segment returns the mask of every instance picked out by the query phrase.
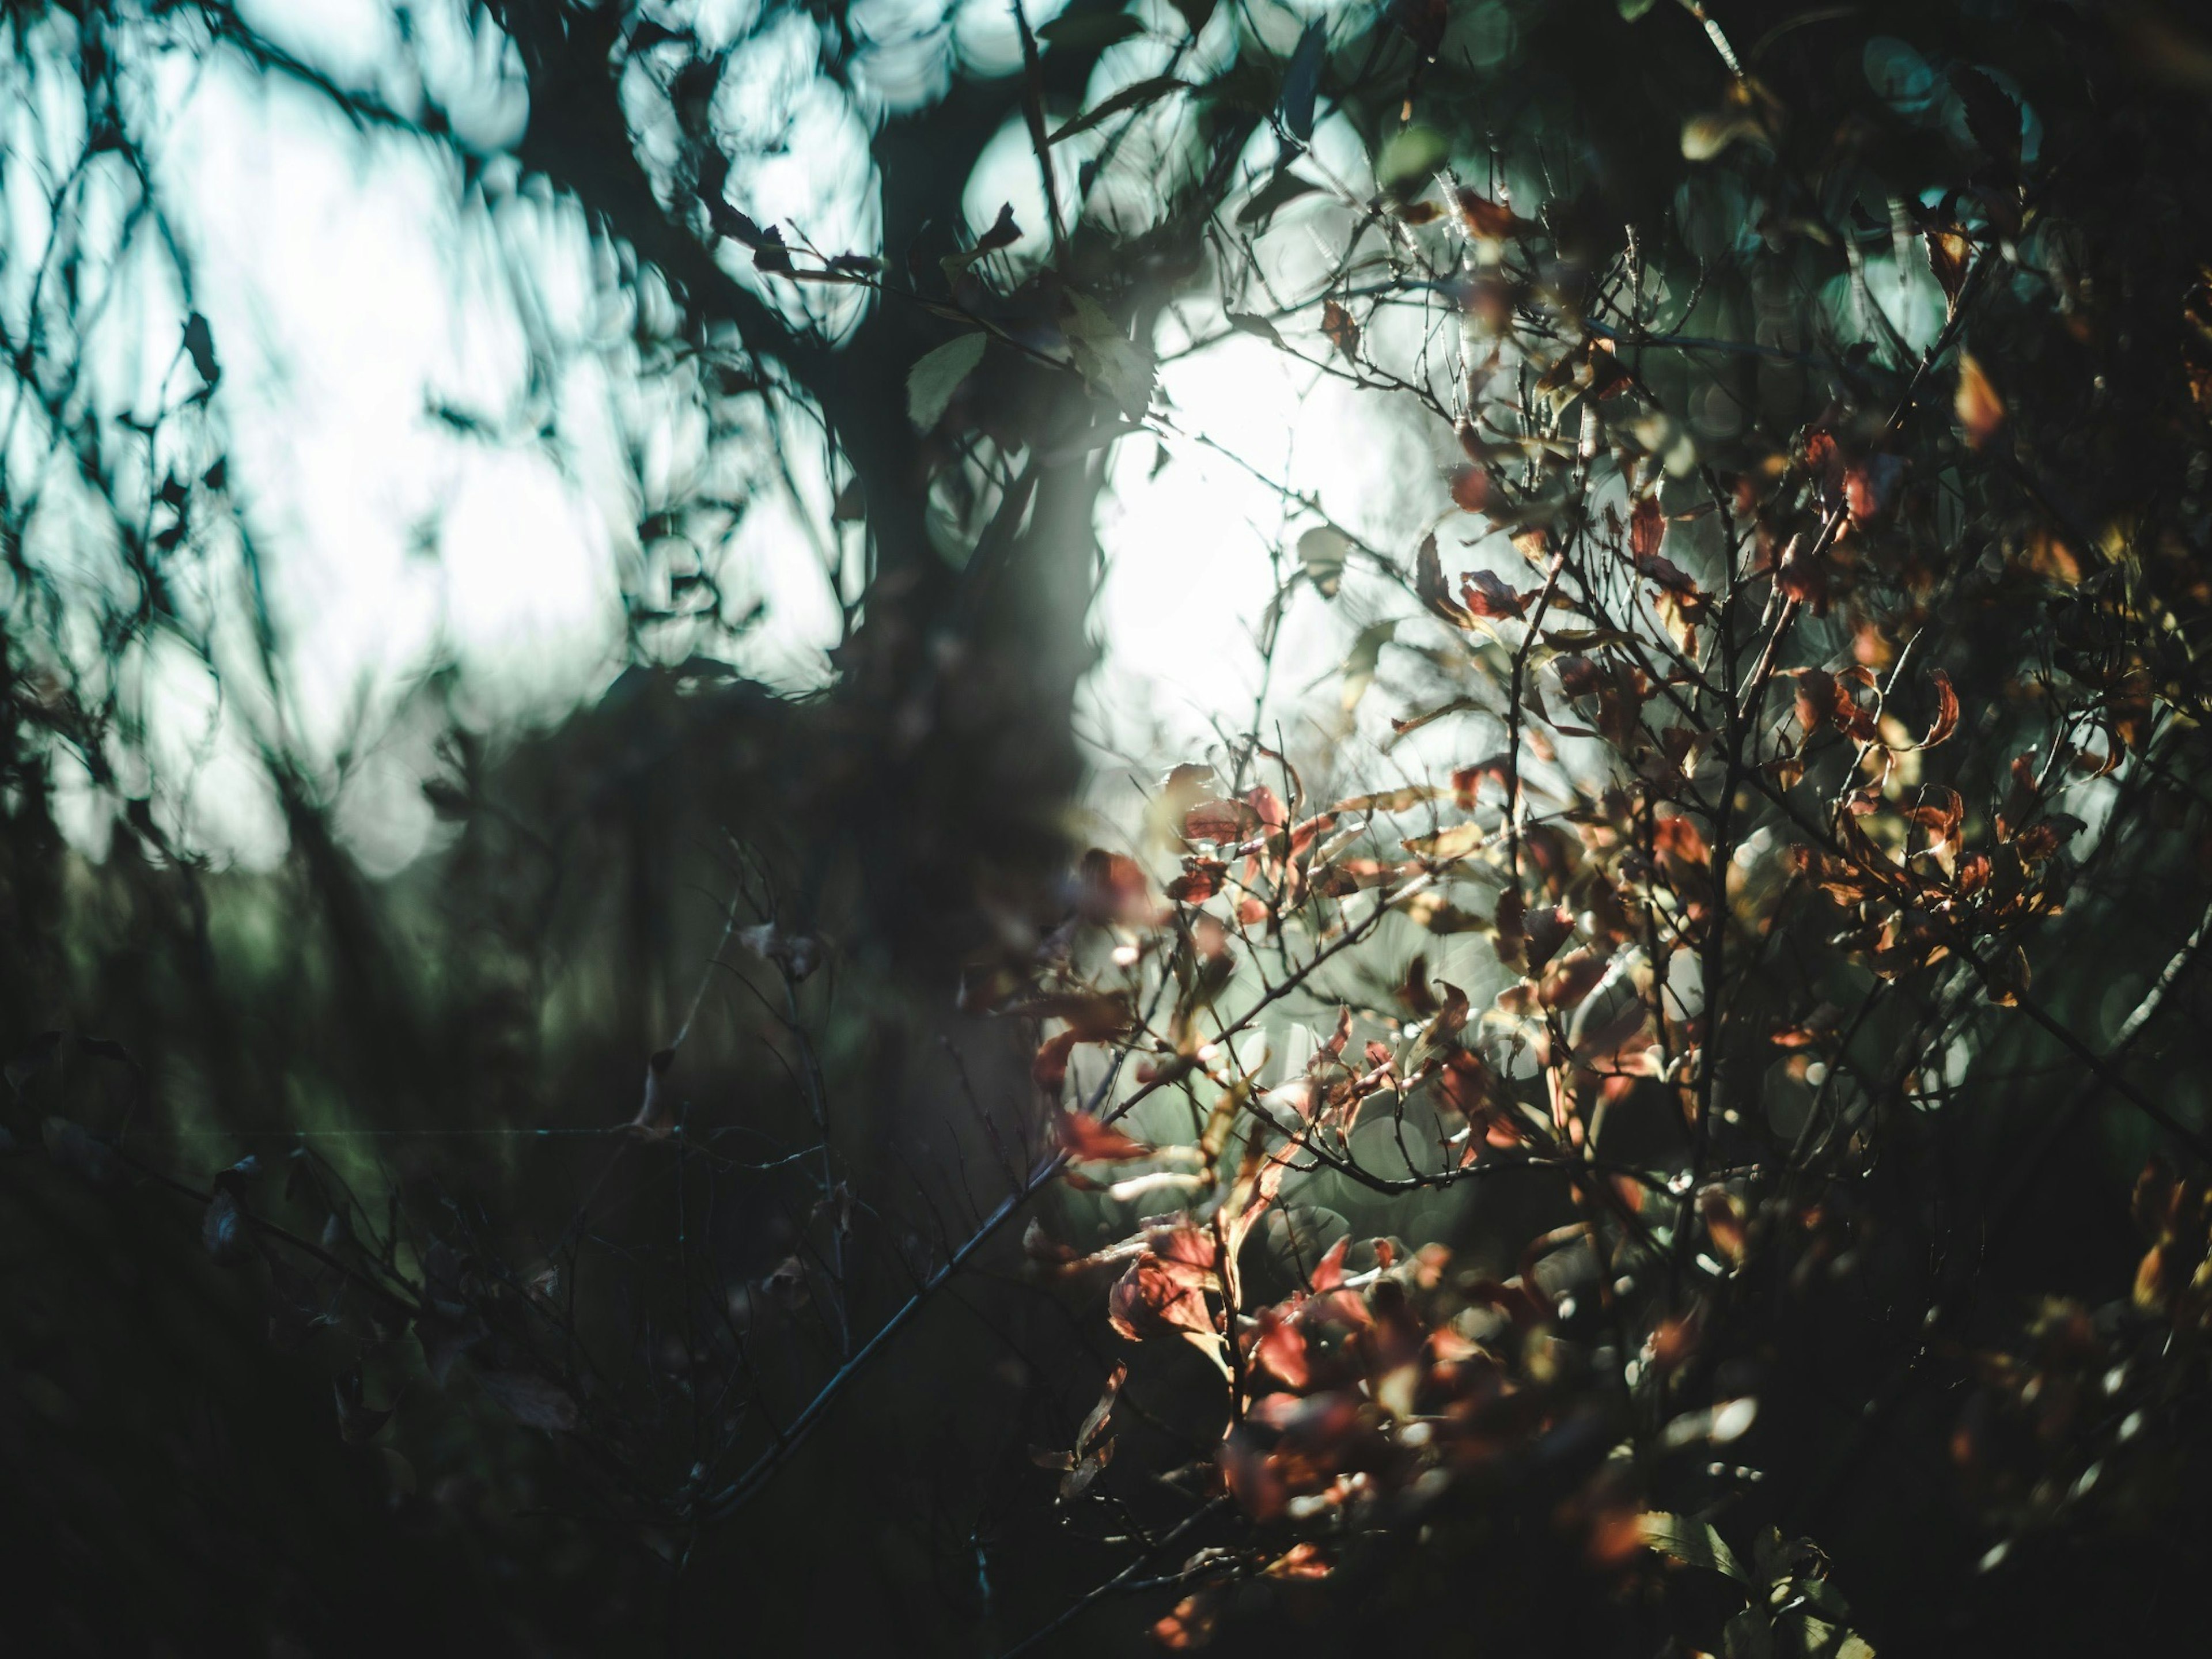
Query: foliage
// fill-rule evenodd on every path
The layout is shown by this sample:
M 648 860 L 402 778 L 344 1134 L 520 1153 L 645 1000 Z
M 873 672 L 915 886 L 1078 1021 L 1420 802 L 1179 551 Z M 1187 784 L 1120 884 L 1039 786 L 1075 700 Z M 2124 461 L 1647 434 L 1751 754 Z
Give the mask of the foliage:
M 766 1644 L 820 1617 L 878 1641 L 844 1577 L 934 1598 L 946 1651 L 1485 1639 L 1510 1651 L 2079 1650 L 2186 1617 L 2154 1588 L 2203 1543 L 2209 1158 L 2197 971 L 2211 921 L 2198 651 L 2211 600 L 2212 48 L 2151 6 L 1398 3 L 1314 15 L 1078 4 L 1036 31 L 1016 11 L 1018 66 L 886 123 L 880 247 L 822 247 L 732 200 L 711 94 L 736 49 L 662 8 L 487 8 L 533 100 L 514 159 L 572 195 L 678 319 L 653 343 L 829 433 L 866 570 L 831 684 L 809 699 L 656 648 L 650 620 L 604 705 L 530 741 L 445 727 L 453 845 L 374 889 L 346 863 L 310 769 L 275 746 L 297 886 L 215 878 L 143 805 L 99 863 L 53 827 L 52 766 L 120 790 L 129 705 L 74 643 L 79 612 L 27 550 L 36 514 L 11 494 L 10 1006 L 96 1011 L 74 1030 L 17 1032 L 15 1203 L 94 1236 L 177 1199 L 205 1280 L 251 1279 L 280 1340 L 334 1376 L 332 1479 L 385 1494 L 404 1565 L 424 1516 L 560 1582 L 553 1557 L 592 1561 L 601 1646 L 649 1604 L 668 1641 L 702 1646 L 734 1618 Z M 1223 447 L 1161 392 L 1163 370 L 1228 345 L 1281 353 L 1432 464 L 1395 480 L 1399 500 L 1328 503 L 1245 456 L 1284 510 L 1261 629 L 1318 611 L 1351 642 L 1327 693 L 1303 704 L 1263 690 L 1246 729 L 1173 760 L 1112 837 L 1066 859 L 1093 529 L 1116 446 Z M 225 488 L 216 342 L 192 313 L 179 349 L 199 384 L 144 428 L 137 472 L 101 459 L 138 429 L 74 398 L 74 370 L 11 340 L 18 409 L 68 452 L 136 579 L 100 661 L 220 630 L 167 595 Z M 88 153 L 137 154 L 106 33 L 192 28 L 363 118 L 441 132 L 322 76 L 224 7 L 88 10 Z M 1039 172 L 1043 222 L 951 234 L 957 192 L 1002 120 L 1018 118 Z M 821 73 L 853 76 L 867 26 L 809 13 Z M 447 1109 L 503 1154 L 471 1159 L 393 1103 Z M 418 1461 L 508 1495 L 464 1525 Z M 245 939 L 255 905 L 306 919 L 288 955 Z M 407 1137 L 396 1163 L 330 1151 L 355 1131 Z M 679 906 L 672 848 L 727 899 Z M 517 1644 L 578 1592 L 502 1612 Z M 193 1164 L 176 1133 L 212 1133 L 225 1155 Z

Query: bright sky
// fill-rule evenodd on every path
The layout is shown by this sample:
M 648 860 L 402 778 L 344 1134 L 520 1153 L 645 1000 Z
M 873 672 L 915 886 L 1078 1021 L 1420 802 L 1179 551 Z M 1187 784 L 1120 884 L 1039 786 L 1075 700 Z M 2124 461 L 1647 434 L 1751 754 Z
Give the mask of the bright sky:
M 156 164 L 195 260 L 195 305 L 210 318 L 225 373 L 217 405 L 297 694 L 285 721 L 311 753 L 328 754 L 389 712 L 441 653 L 460 666 L 466 700 L 488 719 L 552 713 L 604 684 L 617 659 L 622 585 L 644 579 L 622 446 L 640 445 L 647 478 L 678 491 L 705 463 L 695 412 L 637 403 L 625 298 L 575 215 L 492 167 L 483 198 L 469 198 L 451 158 L 405 137 L 351 126 L 314 92 L 251 73 L 234 60 L 172 55 L 155 78 L 165 120 Z M 1202 747 L 1212 719 L 1242 724 L 1261 669 L 1252 638 L 1271 592 L 1274 556 L 1304 529 L 1249 472 L 1196 442 L 1174 441 L 1166 466 L 1143 438 L 1122 445 L 1099 526 L 1109 567 L 1093 623 L 1109 653 L 1085 708 L 1086 728 L 1113 752 L 1158 763 Z M 805 72 L 812 47 L 798 22 L 755 40 L 717 107 L 726 125 L 794 136 L 784 152 L 733 176 L 732 194 L 762 222 L 797 217 L 822 245 L 872 246 L 876 209 L 865 146 L 872 116 L 936 94 L 954 55 L 1006 68 L 1017 48 L 1000 1 L 863 0 L 854 21 L 878 43 L 851 97 Z M 1321 496 L 1332 515 L 1389 546 L 1411 541 L 1406 480 L 1433 477 L 1427 452 L 1248 336 L 1170 363 L 1161 382 L 1180 427 Z M 489 152 L 518 137 L 526 112 L 514 82 L 471 50 L 439 5 L 410 6 L 420 74 L 406 70 L 386 0 L 271 0 L 260 21 L 338 79 L 412 108 L 426 79 L 468 142 Z M 242 747 L 222 734 L 214 687 L 179 653 L 156 678 L 155 750 L 179 771 L 197 771 L 189 829 L 202 846 L 258 864 L 282 848 L 282 830 Z M 787 686 L 819 678 L 836 612 L 817 544 L 787 499 L 747 515 L 730 559 L 769 617 L 746 668 Z M 355 769 L 341 794 L 341 823 L 371 868 L 396 869 L 435 833 L 416 785 L 429 760 L 401 730 Z M 1277 685 L 1309 683 L 1341 658 L 1352 631 L 1309 591 L 1291 602 Z M 1041 191 L 1025 142 L 994 145 L 968 192 L 978 228 L 1008 199 L 1033 232 L 1042 228 Z M 1138 39 L 1106 54 L 1090 99 L 1166 67 L 1166 46 Z M 799 442 L 785 451 L 817 521 L 827 499 L 818 457 Z M 737 35 L 750 13 L 740 0 L 696 8 L 703 33 Z M 848 291 L 783 288 L 778 303 L 848 304 Z M 1364 166 L 1347 135 L 1324 125 L 1320 140 L 1351 171 Z M 555 385 L 532 384 L 532 362 L 566 363 Z M 467 433 L 432 412 L 441 404 L 478 423 Z M 1171 320 L 1159 343 L 1171 351 L 1184 337 Z

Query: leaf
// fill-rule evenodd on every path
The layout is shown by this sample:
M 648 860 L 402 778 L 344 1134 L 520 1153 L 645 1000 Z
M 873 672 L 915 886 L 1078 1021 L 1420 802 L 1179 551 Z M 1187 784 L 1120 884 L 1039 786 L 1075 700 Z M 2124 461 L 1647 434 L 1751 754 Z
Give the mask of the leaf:
M 1073 1029 L 1061 1032 L 1048 1039 L 1041 1046 L 1032 1061 L 1032 1078 L 1036 1085 L 1048 1095 L 1057 1097 L 1064 1085 L 1073 1050 L 1080 1036 Z
M 1370 684 L 1379 664 L 1381 648 L 1394 639 L 1398 623 L 1396 618 L 1389 618 L 1365 628 L 1358 635 L 1343 665 L 1342 705 L 1347 711 L 1355 707 Z
M 1289 203 L 1321 190 L 1321 186 L 1290 171 L 1288 167 L 1279 167 L 1237 213 L 1236 222 L 1240 227 L 1261 224 Z
M 1257 823 L 1254 810 L 1246 801 L 1228 799 L 1205 799 L 1194 804 L 1186 811 L 1181 830 L 1186 840 L 1224 844 L 1240 842 Z
M 1055 49 L 1077 52 L 1097 52 L 1144 31 L 1141 20 L 1123 11 L 1094 11 L 1077 12 L 1071 9 L 1036 29 L 1036 37 Z
M 1289 137 L 1302 145 L 1311 138 L 1320 75 L 1326 58 L 1327 33 L 1323 23 L 1318 20 L 1308 24 L 1291 57 L 1285 73 L 1278 109 L 1279 123 Z
M 1947 672 L 1938 668 L 1931 671 L 1929 677 L 1935 686 L 1937 702 L 1936 717 L 1929 732 L 1918 746 L 1923 749 L 1932 748 L 1944 742 L 1955 732 L 1960 720 L 1960 703 Z
M 1357 361 L 1361 337 L 1359 327 L 1346 308 L 1333 299 L 1324 303 L 1322 331 L 1336 350 L 1348 361 Z
M 1146 1252 L 1134 1261 L 1109 1293 L 1109 1322 L 1123 1339 L 1136 1342 L 1182 1333 L 1208 1341 L 1216 1335 L 1212 1317 L 1206 1308 L 1203 1288 L 1214 1278 L 1210 1268 Z
M 1493 497 L 1494 485 L 1490 473 L 1481 466 L 1469 465 L 1455 467 L 1449 475 L 1449 489 L 1453 502 L 1464 512 L 1480 512 L 1486 508 Z
M 1062 1113 L 1059 1130 L 1060 1145 L 1073 1159 L 1084 1162 L 1126 1162 L 1153 1156 L 1154 1149 L 1084 1111 L 1069 1111 Z
M 1304 574 L 1323 597 L 1334 598 L 1338 592 L 1349 555 L 1356 544 L 1352 538 L 1334 526 L 1320 526 L 1305 531 L 1297 542 L 1297 553 Z
M 1502 241 L 1522 237 L 1537 229 L 1535 225 L 1514 215 L 1509 208 L 1490 200 L 1473 190 L 1462 188 L 1452 191 L 1452 201 L 1468 232 L 1480 240 Z
M 222 371 L 216 355 L 210 325 L 203 314 L 196 311 L 190 314 L 183 333 L 182 349 L 190 356 L 194 367 L 208 390 L 212 391 L 220 381 Z
M 1285 344 L 1273 323 L 1262 317 L 1249 313 L 1231 312 L 1226 313 L 1226 320 L 1232 328 L 1262 339 L 1279 349 Z
M 1683 158 L 1692 162 L 1712 161 L 1740 140 L 1765 141 L 1768 134 L 1760 121 L 1746 108 L 1734 107 L 1693 117 L 1684 123 L 1680 146 Z
M 956 391 L 981 362 L 987 342 L 985 335 L 979 331 L 960 336 L 933 349 L 915 363 L 908 376 L 908 416 L 923 432 L 935 428 Z
M 1493 574 L 1485 569 L 1468 573 L 1462 580 L 1462 596 L 1471 616 L 1498 619 L 1522 617 L 1533 595 L 1518 592 Z
M 233 1266 L 250 1258 L 254 1253 L 249 1222 L 234 1194 L 226 1186 L 219 1186 L 203 1218 L 202 1241 L 210 1257 L 220 1266 Z
M 1106 1380 L 1101 1395 L 1079 1427 L 1074 1443 L 1074 1450 L 1079 1455 L 1087 1450 L 1109 1422 L 1119 1392 L 1127 1377 L 1128 1367 L 1125 1363 L 1117 1363 Z
M 948 283 L 957 283 L 962 276 L 989 254 L 1016 244 L 1024 233 L 1014 217 L 1011 203 L 1004 203 L 992 224 L 969 249 L 945 257 L 940 263 Z
M 1428 836 L 1407 839 L 1401 844 L 1406 851 L 1436 863 L 1449 863 L 1466 857 L 1486 845 L 1489 838 L 1480 824 L 1471 821 L 1449 827 Z
M 1187 858 L 1185 873 L 1170 884 L 1164 890 L 1168 897 L 1180 903 L 1200 903 L 1221 890 L 1227 866 L 1222 860 L 1193 856 Z
M 1072 1501 L 1083 1494 L 1111 1461 L 1115 1443 L 1109 1439 L 1101 1443 L 1095 1451 L 1085 1456 L 1073 1466 L 1061 1481 L 1058 1496 L 1062 1502 Z
M 1698 1207 L 1711 1238 L 1724 1261 L 1732 1267 L 1741 1266 L 1747 1251 L 1747 1219 L 1741 1201 L 1718 1184 L 1706 1187 L 1699 1194 Z
M 1433 128 L 1419 125 L 1404 127 L 1384 144 L 1376 161 L 1374 170 L 1378 186 L 1389 194 L 1404 199 L 1419 194 L 1449 154 L 1445 138 Z
M 513 1370 L 488 1370 L 478 1372 L 478 1380 L 488 1395 L 524 1425 L 550 1432 L 572 1432 L 578 1425 L 579 1412 L 574 1397 L 552 1382 L 534 1374 Z
M 343 1441 L 349 1445 L 362 1445 L 374 1437 L 392 1415 L 392 1408 L 371 1409 L 363 1403 L 362 1377 L 357 1366 L 339 1373 L 333 1380 L 336 1410 Z
M 1061 324 L 1078 370 L 1133 421 L 1142 420 L 1150 404 L 1156 363 L 1151 350 L 1131 341 L 1122 329 L 1096 301 L 1082 293 L 1068 293 Z
M 1048 144 L 1055 144 L 1092 128 L 1120 114 L 1146 106 L 1176 91 L 1188 88 L 1188 83 L 1174 76 L 1161 76 L 1143 80 L 1121 88 L 1097 106 L 1067 122 L 1048 137 Z
M 1431 533 L 1425 537 L 1417 552 L 1415 586 L 1416 596 L 1430 611 L 1457 627 L 1467 627 L 1470 620 L 1463 607 L 1450 597 L 1442 570 L 1436 537 Z
M 1638 561 L 1656 556 L 1663 542 L 1667 526 L 1666 516 L 1656 495 L 1647 495 L 1638 500 L 1632 509 L 1630 519 L 1631 552 Z
M 1443 793 L 1431 786 L 1406 786 L 1395 790 L 1367 793 L 1347 798 L 1336 803 L 1329 811 L 1334 814 L 1383 811 L 1402 811 L 1439 798 Z
M 1296 1324 L 1273 1308 L 1264 1308 L 1259 1312 L 1259 1326 L 1253 1346 L 1254 1358 L 1261 1367 L 1293 1389 L 1304 1389 L 1310 1380 L 1305 1338 Z
M 1624 20 L 1632 22 L 1638 20 L 1650 11 L 1657 0 L 1617 0 L 1619 13 Z
M 1954 410 L 1971 447 L 1978 450 L 1990 439 L 2007 417 L 2007 406 L 1975 358 L 1963 351 L 1960 356 L 1959 383 L 1954 402 Z
M 1649 1512 L 1638 1516 L 1638 1526 L 1646 1547 L 1683 1564 L 1717 1571 L 1748 1585 L 1751 1577 L 1711 1524 L 1694 1518 L 1662 1512 Z
M 1948 311 L 1954 311 L 1967 275 L 1972 254 L 1972 243 L 1956 230 L 1938 231 L 1932 228 L 1925 233 L 1923 239 L 1930 269 L 1946 296 Z
M 1977 69 L 1963 66 L 1952 70 L 1949 79 L 1964 107 L 1967 128 L 1976 144 L 2008 175 L 2017 175 L 2022 157 L 2022 118 L 2020 108 L 1990 76 Z

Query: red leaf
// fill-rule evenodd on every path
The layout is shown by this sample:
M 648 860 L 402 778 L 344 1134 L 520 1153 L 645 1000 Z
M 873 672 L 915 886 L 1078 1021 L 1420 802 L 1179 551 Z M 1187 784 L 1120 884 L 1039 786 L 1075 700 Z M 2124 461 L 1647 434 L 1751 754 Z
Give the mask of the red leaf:
M 1083 1111 L 1066 1111 L 1061 1115 L 1059 1137 L 1062 1148 L 1073 1158 L 1084 1162 L 1124 1162 L 1152 1156 L 1154 1149 Z
M 1462 511 L 1475 512 L 1483 511 L 1492 499 L 1493 485 L 1490 474 L 1483 468 L 1473 465 L 1454 468 L 1450 475 L 1449 486 L 1453 501 Z
M 1463 577 L 1462 597 L 1472 616 L 1496 618 L 1519 618 L 1523 617 L 1531 596 L 1516 592 L 1490 571 L 1474 571 Z
M 1631 551 L 1639 562 L 1657 555 L 1666 533 L 1667 518 L 1656 495 L 1638 499 L 1632 510 L 1630 522 Z
M 1340 1289 L 1344 1279 L 1343 1263 L 1351 1240 L 1348 1233 L 1334 1243 L 1316 1267 L 1311 1279 L 1311 1290 L 1316 1297 Z
M 1185 873 L 1169 884 L 1165 890 L 1168 897 L 1179 902 L 1193 903 L 1203 902 L 1220 890 L 1227 866 L 1219 860 L 1192 857 L 1186 860 Z
M 1310 1375 L 1305 1340 L 1294 1322 L 1274 1308 L 1265 1308 L 1259 1314 L 1259 1327 L 1253 1350 L 1258 1364 L 1291 1388 L 1303 1389 L 1309 1385 Z
M 1212 1320 L 1206 1307 L 1201 1279 L 1182 1264 L 1172 1264 L 1148 1252 L 1138 1258 L 1113 1287 L 1109 1300 L 1109 1322 L 1119 1334 L 1130 1340 L 1143 1340 L 1186 1331 L 1206 1335 L 1214 1334 Z
M 1032 1077 L 1036 1085 L 1047 1093 L 1056 1097 L 1064 1085 L 1073 1048 L 1079 1039 L 1078 1031 L 1072 1027 L 1047 1040 L 1040 1048 L 1033 1059 Z
M 1288 811 L 1279 796 L 1270 787 L 1261 785 L 1247 792 L 1243 799 L 1249 807 L 1261 827 L 1271 832 L 1281 830 L 1289 823 Z

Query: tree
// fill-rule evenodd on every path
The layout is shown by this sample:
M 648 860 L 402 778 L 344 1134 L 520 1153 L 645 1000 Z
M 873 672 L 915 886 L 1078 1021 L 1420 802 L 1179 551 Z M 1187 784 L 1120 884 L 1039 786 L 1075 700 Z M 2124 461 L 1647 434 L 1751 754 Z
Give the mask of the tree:
M 818 421 L 868 562 L 826 690 L 779 699 L 652 634 L 606 702 L 532 744 L 448 734 L 453 848 L 395 884 L 365 883 L 325 829 L 306 763 L 271 749 L 311 905 L 293 966 L 219 992 L 220 923 L 256 896 L 206 877 L 149 811 L 99 867 L 59 845 L 48 769 L 67 750 L 105 787 L 133 732 L 10 495 L 10 556 L 29 605 L 11 623 L 13 1001 L 50 1007 L 70 982 L 101 1024 L 19 1043 L 17 1133 L 47 1153 L 23 1182 L 52 1226 L 119 1236 L 181 1188 L 210 1261 L 182 1297 L 238 1268 L 331 1370 L 355 1480 L 401 1492 L 443 1436 L 486 1490 L 550 1489 L 615 1539 L 480 1516 L 457 1530 L 538 1564 L 503 1610 L 512 1631 L 596 1595 L 606 1645 L 642 1606 L 678 1647 L 749 1629 L 876 1640 L 934 1583 L 930 1644 L 956 1652 L 1387 1638 L 1608 1652 L 2066 1649 L 2160 1638 L 2183 1613 L 2154 1592 L 2196 1547 L 2208 1222 L 2198 1002 L 2209 909 L 2197 639 L 2205 618 L 2207 46 L 2157 8 L 1490 4 L 1309 15 L 1242 7 L 1013 14 L 1017 70 L 962 78 L 878 129 L 881 241 L 834 248 L 746 210 L 743 127 L 717 100 L 775 30 L 799 30 L 813 74 L 861 95 L 877 19 L 763 8 L 744 33 L 675 9 L 489 5 L 471 26 L 512 53 L 532 108 L 512 160 L 575 204 L 667 313 L 643 370 Z M 1097 504 L 1117 445 L 1224 453 L 1279 498 L 1283 545 L 1258 647 L 1317 610 L 1348 649 L 1325 695 L 1271 692 L 1207 754 L 1169 757 L 1110 846 L 1066 856 Z M 206 491 L 218 347 L 194 313 L 182 343 L 201 390 L 137 425 L 78 394 L 89 319 L 75 289 L 9 341 L 20 412 L 88 485 L 138 591 L 102 645 L 217 631 L 168 598 Z M 1162 368 L 1255 346 L 1282 354 L 1432 457 L 1382 501 L 1340 501 L 1218 442 L 1162 392 Z M 19 63 L 59 48 L 82 70 L 87 167 L 112 154 L 158 216 L 131 65 L 162 38 L 248 61 L 478 165 L 450 115 L 363 94 L 225 7 L 16 21 Z M 281 1103 L 291 1064 L 340 1101 L 416 1097 L 539 1139 L 551 1100 L 622 1107 L 562 1121 L 570 1150 L 478 1160 L 418 1139 L 394 1168 L 297 1147 L 199 1169 L 134 1139 L 135 1113 L 225 1124 L 216 1096 Z M 1009 121 L 1026 137 L 1044 218 L 955 228 L 978 158 Z M 653 872 L 715 830 L 720 908 L 686 913 Z M 893 1519 L 811 1496 L 831 1470 Z M 566 1548 L 602 1565 L 586 1592 L 545 1564 Z M 143 927 L 64 904 L 71 881 Z M 374 1571 L 415 1572 L 395 1522 Z

